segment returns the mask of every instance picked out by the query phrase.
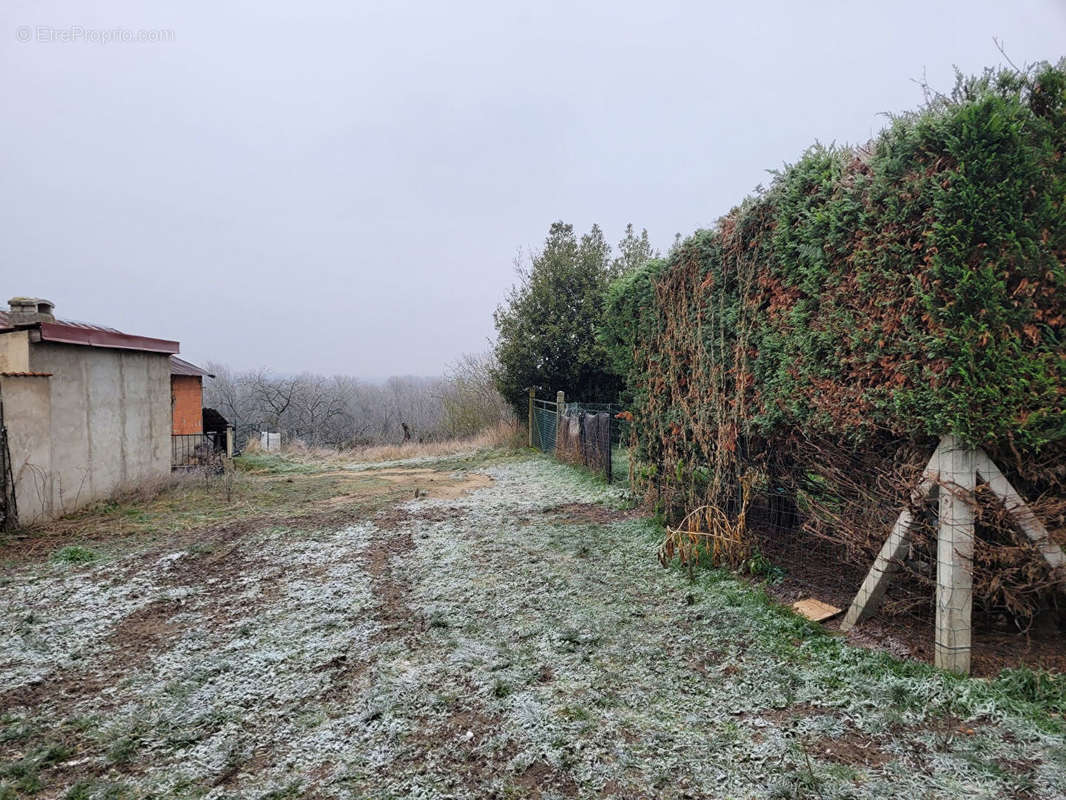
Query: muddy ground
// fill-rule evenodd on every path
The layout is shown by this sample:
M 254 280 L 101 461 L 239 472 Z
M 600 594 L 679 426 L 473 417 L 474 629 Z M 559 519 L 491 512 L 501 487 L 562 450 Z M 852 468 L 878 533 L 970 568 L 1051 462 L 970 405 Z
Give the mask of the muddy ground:
M 242 513 L 220 510 L 224 523 L 168 527 L 164 512 L 132 526 L 108 515 L 9 542 L 0 594 L 0 797 L 217 798 L 698 798 L 1065 797 L 1066 746 L 1057 717 L 996 694 L 985 681 L 958 679 L 855 647 L 782 611 L 749 585 L 714 571 L 689 584 L 681 573 L 657 566 L 655 525 L 627 507 L 622 493 L 542 458 L 515 458 L 457 465 L 448 461 L 257 477 L 248 497 L 284 497 L 269 513 L 250 500 Z

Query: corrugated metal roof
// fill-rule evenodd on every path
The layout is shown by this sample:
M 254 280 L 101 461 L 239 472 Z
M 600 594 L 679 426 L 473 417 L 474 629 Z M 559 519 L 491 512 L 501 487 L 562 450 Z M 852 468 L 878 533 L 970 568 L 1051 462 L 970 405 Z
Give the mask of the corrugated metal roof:
M 180 348 L 177 341 L 159 339 L 124 333 L 114 328 L 70 320 L 58 320 L 54 322 L 42 322 L 38 324 L 42 340 L 52 342 L 170 354 L 178 353 Z M 12 328 L 8 312 L 0 310 L 0 330 Z
M 199 367 L 174 355 L 170 355 L 171 375 L 198 376 L 204 376 L 214 378 L 214 374 L 210 373 Z

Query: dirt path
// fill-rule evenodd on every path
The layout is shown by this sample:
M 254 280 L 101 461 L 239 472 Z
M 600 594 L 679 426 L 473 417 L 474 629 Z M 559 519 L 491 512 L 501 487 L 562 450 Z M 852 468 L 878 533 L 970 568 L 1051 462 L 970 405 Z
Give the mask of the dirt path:
M 975 683 L 954 681 L 923 668 L 900 667 L 817 632 L 766 603 L 747 586 L 719 574 L 692 584 L 656 564 L 651 524 L 618 508 L 617 494 L 557 465 L 529 459 L 455 475 L 418 465 L 419 496 L 367 516 L 329 517 L 304 527 L 263 525 L 195 547 L 157 549 L 86 565 L 46 562 L 20 566 L 6 575 L 0 598 L 0 779 L 7 796 L 277 798 L 848 797 L 1061 797 L 1066 778 L 1064 737 L 1001 706 Z

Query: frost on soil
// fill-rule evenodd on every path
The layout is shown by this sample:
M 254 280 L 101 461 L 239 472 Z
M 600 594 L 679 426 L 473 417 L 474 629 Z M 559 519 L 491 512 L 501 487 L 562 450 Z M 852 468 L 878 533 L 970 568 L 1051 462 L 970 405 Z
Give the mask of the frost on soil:
M 48 772 L 50 796 L 81 782 L 85 797 L 285 797 L 823 797 L 1062 797 L 1066 779 L 1064 742 L 986 701 L 974 701 L 969 721 L 951 716 L 968 683 L 883 670 L 879 657 L 805 630 L 728 576 L 689 584 L 680 573 L 658 567 L 650 524 L 624 513 L 573 515 L 574 504 L 619 505 L 618 493 L 541 458 L 493 466 L 493 485 L 458 498 L 414 501 L 338 530 L 268 529 L 204 552 L 153 552 L 85 566 L 51 563 L 21 569 L 1 588 L 0 677 L 5 730 L 34 730 L 24 745 L 5 745 L 4 760 L 13 764 L 49 738 L 70 744 L 68 755 Z

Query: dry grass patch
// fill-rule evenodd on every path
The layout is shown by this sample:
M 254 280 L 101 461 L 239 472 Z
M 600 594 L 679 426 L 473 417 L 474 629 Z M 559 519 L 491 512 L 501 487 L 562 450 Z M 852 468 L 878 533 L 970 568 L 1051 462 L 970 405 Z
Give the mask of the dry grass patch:
M 499 448 L 519 448 L 525 445 L 524 434 L 514 423 L 502 423 L 475 436 L 428 442 L 411 441 L 404 443 L 376 445 L 342 449 L 311 447 L 299 441 L 286 445 L 280 453 L 287 459 L 316 468 L 354 463 L 375 463 L 424 458 L 440 458 Z M 257 442 L 251 441 L 246 451 L 251 454 L 261 453 Z
M 449 499 L 491 484 L 491 478 L 479 473 L 458 474 L 427 468 L 391 468 L 373 471 L 288 469 L 288 463 L 264 465 L 254 461 L 224 475 L 187 474 L 121 494 L 58 519 L 29 526 L 0 538 L 0 565 L 11 567 L 28 562 L 56 557 L 68 561 L 96 559 L 99 548 L 169 546 L 183 546 L 197 542 L 227 540 L 267 525 L 305 525 L 320 517 L 323 524 L 370 517 L 397 502 L 416 496 Z

